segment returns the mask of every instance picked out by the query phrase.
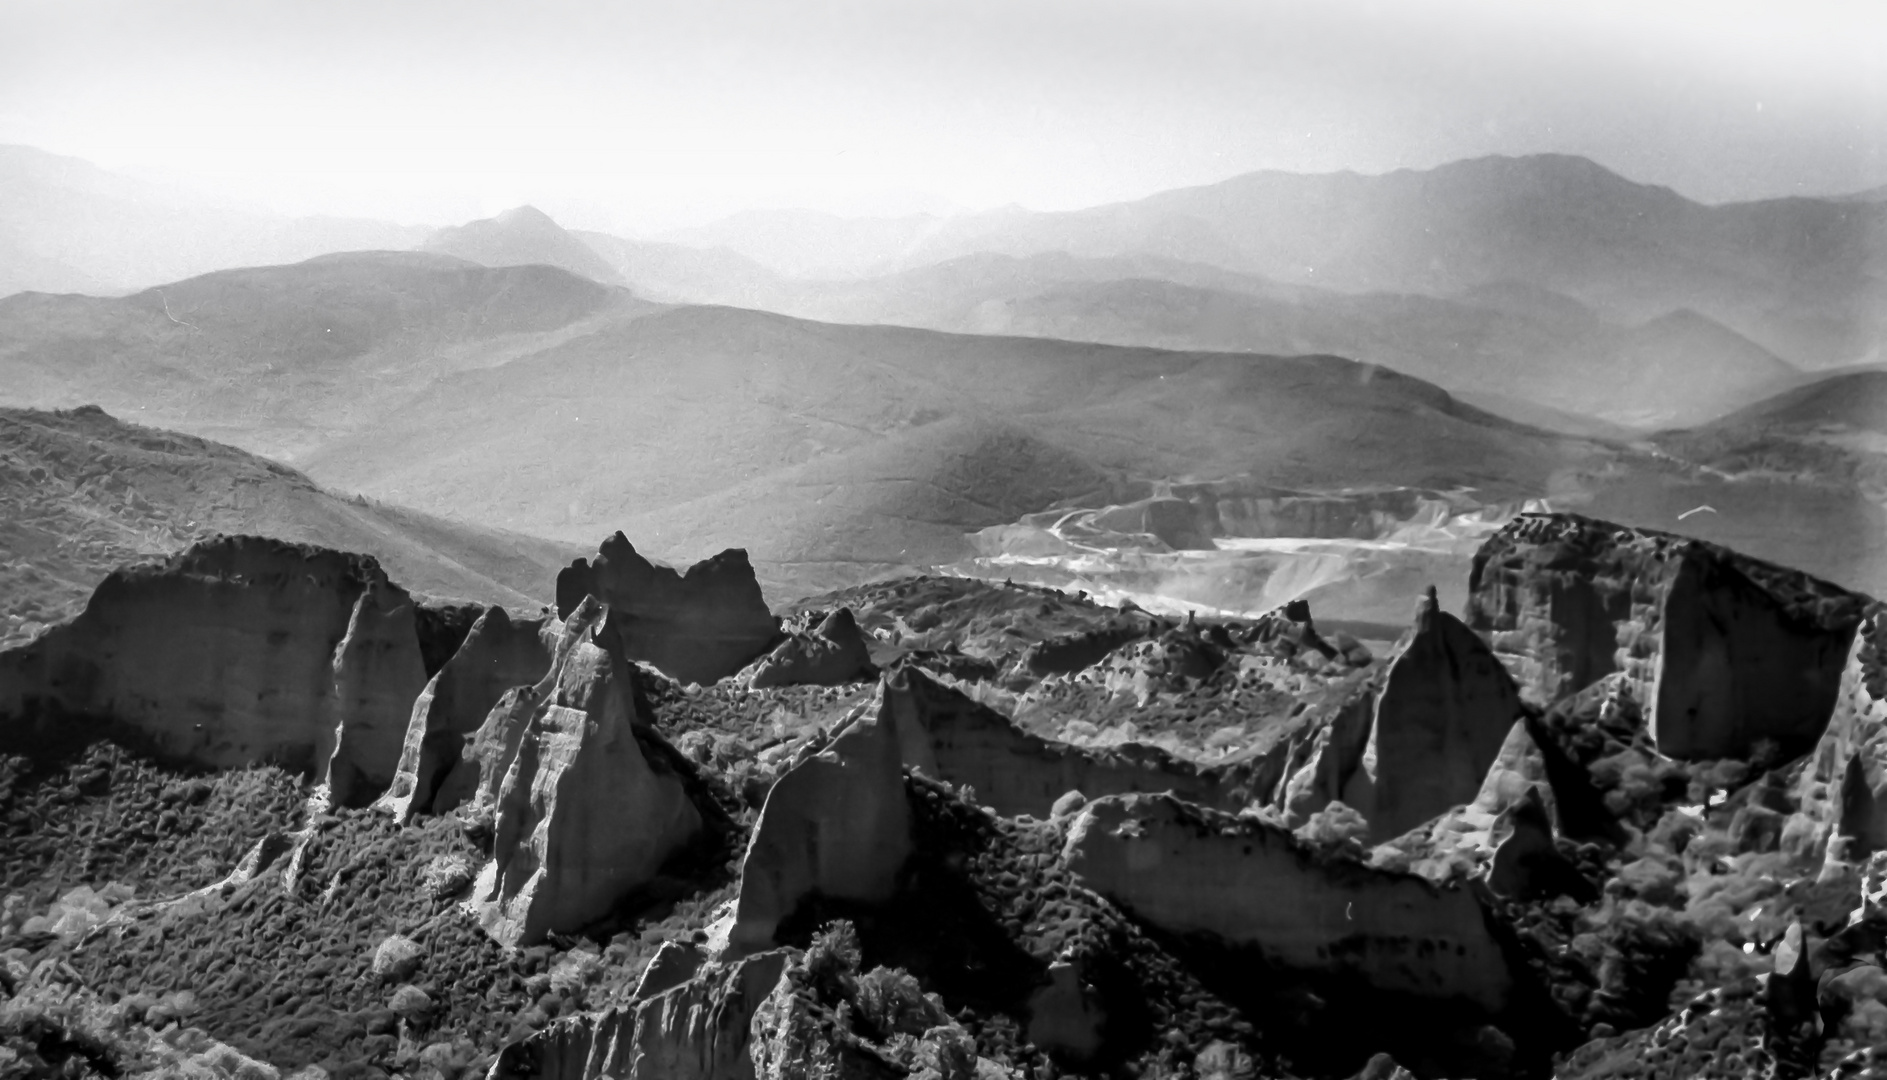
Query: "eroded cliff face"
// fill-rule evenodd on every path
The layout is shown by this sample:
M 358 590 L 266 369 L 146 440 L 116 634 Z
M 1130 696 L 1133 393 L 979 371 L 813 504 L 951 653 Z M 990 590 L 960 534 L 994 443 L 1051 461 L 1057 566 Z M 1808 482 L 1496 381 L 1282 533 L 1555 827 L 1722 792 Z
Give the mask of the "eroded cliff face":
M 802 757 L 772 784 L 746 850 L 730 943 L 736 955 L 771 948 L 779 925 L 810 896 L 875 903 L 887 900 L 896 892 L 898 875 L 914 848 L 902 762 L 899 714 L 882 708 L 874 715 L 856 714 L 844 723 L 826 746 Z
M 1069 829 L 1062 859 L 1084 883 L 1162 930 L 1179 935 L 1208 935 L 1257 950 L 1267 962 L 1298 972 L 1350 975 L 1378 990 L 1436 999 L 1456 999 L 1494 1015 L 1509 1007 L 1516 982 L 1477 898 L 1465 890 L 1439 888 L 1416 876 L 1374 869 L 1347 859 L 1319 856 L 1280 827 L 1209 811 L 1163 795 L 1129 795 L 1091 801 Z
M 709 964 L 678 986 L 622 1006 L 562 1021 L 503 1050 L 489 1075 L 494 1080 L 689 1080 L 752 1080 L 755 1074 L 750 1047 L 755 1013 L 776 987 L 796 951 L 772 950 L 726 964 Z
M 1806 761 L 1794 792 L 1799 807 L 1784 832 L 1785 843 L 1799 854 L 1821 854 L 1829 867 L 1863 863 L 1876 852 L 1887 850 L 1887 609 L 1876 604 L 1858 629 L 1842 672 L 1832 719 Z
M 332 777 L 337 801 L 354 804 L 369 800 L 390 781 L 407 715 L 426 678 L 412 599 L 369 558 L 255 537 L 215 537 L 167 560 L 120 569 L 105 579 L 79 617 L 0 657 L 0 717 L 7 718 L 8 736 L 45 746 L 71 731 L 66 718 L 96 719 L 169 759 L 217 769 L 274 761 L 322 780 Z
M 578 560 L 559 574 L 556 588 L 560 618 L 567 618 L 586 594 L 604 603 L 609 615 L 603 633 L 614 639 L 616 649 L 628 659 L 650 664 L 681 682 L 711 683 L 736 673 L 775 646 L 781 635 L 780 625 L 767 606 L 744 549 L 729 549 L 683 572 L 652 564 L 619 531 L 603 543 L 593 561 Z
M 1382 692 L 1376 701 L 1371 731 L 1358 768 L 1345 782 L 1343 801 L 1369 818 L 1372 837 L 1380 840 L 1395 836 L 1475 798 L 1520 713 L 1520 698 L 1513 681 L 1487 646 L 1459 620 L 1442 611 L 1432 589 L 1419 606 L 1414 627 L 1390 666 Z
M 1749 558 L 1712 544 L 1648 530 L 1631 529 L 1568 514 L 1525 514 L 1491 537 L 1475 556 L 1470 582 L 1469 625 L 1488 636 L 1531 700 L 1546 706 L 1616 672 L 1631 682 L 1638 699 L 1650 703 L 1652 729 L 1661 753 L 1688 760 L 1747 756 L 1758 741 L 1774 740 L 1785 757 L 1805 752 L 1819 738 L 1835 706 L 1841 674 L 1866 599 L 1805 574 Z
M 1006 816 L 1025 814 L 1045 819 L 1065 792 L 1078 791 L 1090 797 L 1133 792 L 1172 791 L 1201 804 L 1230 809 L 1241 809 L 1266 789 L 1265 770 L 1248 763 L 1213 769 L 1184 761 L 1153 747 L 1130 745 L 1102 751 L 1043 739 L 1022 730 L 1013 721 L 914 667 L 901 667 L 886 675 L 880 689 L 879 716 L 896 716 L 904 763 L 936 779 L 973 788 L 977 801 Z
M 434 798 L 445 778 L 461 760 L 466 738 L 474 735 L 507 691 L 536 684 L 550 668 L 558 632 L 546 619 L 513 620 L 502 607 L 492 607 L 479 614 L 458 646 L 413 702 L 393 779 L 377 805 L 403 819 L 433 810 Z
M 748 683 L 753 689 L 797 685 L 833 686 L 871 679 L 876 673 L 865 638 L 849 608 L 840 607 L 830 612 L 810 631 L 792 634 L 754 665 Z
M 704 822 L 677 775 L 653 768 L 637 740 L 632 670 L 625 661 L 586 641 L 569 652 L 553 690 L 537 704 L 497 795 L 493 853 L 474 888 L 474 906 L 487 932 L 506 945 L 533 944 L 550 931 L 572 932 L 601 917 L 636 888 L 650 881 L 666 860 L 700 834 Z

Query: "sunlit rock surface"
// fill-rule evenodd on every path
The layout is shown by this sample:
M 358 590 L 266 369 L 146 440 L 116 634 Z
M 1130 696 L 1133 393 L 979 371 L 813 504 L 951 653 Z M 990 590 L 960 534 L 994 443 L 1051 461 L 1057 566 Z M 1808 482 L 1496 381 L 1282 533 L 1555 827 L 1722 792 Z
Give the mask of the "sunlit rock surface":
M 1755 560 L 1701 541 L 1606 523 L 1569 514 L 1527 514 L 1506 525 L 1476 553 L 1470 584 L 1469 625 L 1490 637 L 1494 650 L 1509 662 L 1526 697 L 1548 705 L 1618 671 L 1631 681 L 1640 700 L 1649 704 L 1652 731 L 1662 753 L 1686 760 L 1746 755 L 1760 740 L 1774 740 L 1786 757 L 1802 753 L 1819 738 L 1834 708 L 1842 672 L 1865 599 L 1802 573 Z
M 754 1075 L 750 1045 L 755 1014 L 779 981 L 793 954 L 791 950 L 773 950 L 724 964 L 708 964 L 692 978 L 658 994 L 597 1013 L 561 1021 L 503 1050 L 489 1075 L 495 1080 L 601 1080 L 751 1080 Z
M 1215 813 L 1168 796 L 1115 796 L 1090 802 L 1069 829 L 1063 860 L 1083 882 L 1162 930 L 1179 935 L 1211 934 L 1231 944 L 1254 947 L 1268 962 L 1297 971 L 1350 973 L 1380 990 L 1462 1000 L 1493 1014 L 1507 1007 L 1515 983 L 1499 944 L 1489 932 L 1481 903 L 1468 890 L 1439 888 L 1413 875 L 1373 869 L 1346 858 L 1321 856 L 1277 826 Z
M 378 805 L 402 818 L 431 811 L 439 786 L 461 759 L 465 738 L 474 735 L 506 691 L 538 683 L 550 666 L 557 632 L 547 619 L 513 620 L 502 607 L 491 607 L 479 615 L 459 647 L 431 679 L 413 704 L 392 784 Z
M 573 932 L 602 916 L 637 887 L 651 880 L 666 859 L 698 835 L 704 822 L 677 775 L 652 767 L 637 739 L 632 667 L 593 644 L 579 643 L 563 662 L 557 682 L 532 714 L 496 797 L 493 853 L 474 889 L 474 903 L 486 931 L 505 945 L 533 944 L 550 931 Z

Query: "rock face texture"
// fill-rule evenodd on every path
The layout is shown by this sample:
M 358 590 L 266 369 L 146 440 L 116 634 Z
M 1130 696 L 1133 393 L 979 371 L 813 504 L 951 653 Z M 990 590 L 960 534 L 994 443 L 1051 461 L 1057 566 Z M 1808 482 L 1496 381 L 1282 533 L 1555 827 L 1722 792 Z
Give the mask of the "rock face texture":
M 795 763 L 770 788 L 746 851 L 730 944 L 737 954 L 772 948 L 777 927 L 806 899 L 815 894 L 834 899 L 881 902 L 895 894 L 898 874 L 915 847 L 900 752 L 899 714 L 883 708 L 874 716 L 859 714 L 843 724 L 827 746 Z
M 271 761 L 333 782 L 336 801 L 355 805 L 372 799 L 391 780 L 407 716 L 426 679 L 412 599 L 369 558 L 254 537 L 215 537 L 165 561 L 124 568 L 105 578 L 80 616 L 0 658 L 0 716 L 9 717 L 12 736 L 50 743 L 64 717 L 100 718 L 167 758 L 218 769 Z
M 1282 828 L 1204 810 L 1164 795 L 1114 797 L 1092 801 L 1070 827 L 1062 859 L 1086 884 L 1163 930 L 1179 935 L 1213 934 L 1228 943 L 1255 948 L 1267 962 L 1295 971 L 1347 973 L 1378 989 L 1434 999 L 1457 998 L 1492 1015 L 1508 1008 L 1515 981 L 1498 942 L 1489 931 L 1480 901 L 1464 890 L 1439 889 L 1416 876 L 1373 869 L 1351 861 L 1319 857 Z
M 593 561 L 578 560 L 557 576 L 558 617 L 567 619 L 585 595 L 596 597 L 607 608 L 608 620 L 603 631 L 626 658 L 650 664 L 681 682 L 710 683 L 736 673 L 777 644 L 781 627 L 767 606 L 744 549 L 729 549 L 688 569 L 685 574 L 652 563 L 640 554 L 620 531 L 604 542 Z
M 1490 637 L 1495 651 L 1508 660 L 1526 696 L 1542 706 L 1552 703 L 1618 671 L 1650 707 L 1650 723 L 1661 753 L 1691 760 L 1747 755 L 1758 740 L 1775 740 L 1785 757 L 1805 752 L 1819 738 L 1834 708 L 1843 666 L 1867 601 L 1834 585 L 1700 541 L 1563 514 L 1524 514 L 1490 538 L 1475 556 L 1470 580 L 1469 625 Z
M 1368 817 L 1374 839 L 1394 837 L 1457 805 L 1473 800 L 1521 711 L 1517 687 L 1492 652 L 1460 621 L 1440 610 L 1432 589 L 1419 607 L 1414 627 L 1391 665 L 1382 692 L 1376 701 L 1372 726 L 1359 766 L 1345 781 L 1343 801 Z
M 377 804 L 403 820 L 431 810 L 441 783 L 460 761 L 466 737 L 474 735 L 507 690 L 536 684 L 549 669 L 556 641 L 554 629 L 546 626 L 547 619 L 513 620 L 502 607 L 491 607 L 477 617 L 456 650 L 429 681 L 413 704 L 393 781 Z
M 447 749 L 439 755 L 446 768 L 435 784 L 429 811 L 445 814 L 468 802 L 488 806 L 495 804 L 509 768 L 540 704 L 554 695 L 569 661 L 581 645 L 588 643 L 603 617 L 602 606 L 592 599 L 584 599 L 560 627 L 545 627 L 541 633 L 550 658 L 545 669 L 533 685 L 514 686 L 502 692 L 473 732 L 461 737 L 457 752 Z
M 1830 722 L 1805 763 L 1795 794 L 1799 806 L 1785 833 L 1790 847 L 1801 853 L 1820 851 L 1828 864 L 1863 863 L 1876 852 L 1887 850 L 1887 609 L 1876 605 L 1861 623 L 1840 676 L 1838 694 Z
M 638 743 L 632 669 L 624 660 L 583 641 L 565 657 L 554 688 L 537 703 L 497 795 L 493 853 L 474 887 L 474 903 L 486 931 L 505 945 L 533 944 L 551 930 L 571 932 L 602 916 L 631 891 L 652 879 L 666 859 L 699 835 L 704 823 L 678 776 L 654 769 Z
M 753 667 L 748 684 L 755 689 L 796 685 L 840 685 L 872 678 L 876 673 L 865 639 L 850 609 L 842 607 L 832 611 L 810 632 L 794 634 L 777 646 Z
M 794 952 L 774 949 L 727 964 L 708 964 L 690 980 L 658 994 L 626 1005 L 561 1022 L 504 1049 L 489 1075 L 496 1080 L 600 1080 L 752 1080 L 755 1074 L 750 1052 L 751 1032 L 755 1013 L 780 980 Z
M 904 763 L 942 781 L 973 787 L 977 801 L 1006 816 L 1024 814 L 1047 819 L 1060 796 L 1076 790 L 1090 797 L 1123 793 L 1171 791 L 1205 805 L 1238 810 L 1248 804 L 1261 788 L 1260 773 L 1244 767 L 1209 768 L 1183 761 L 1153 747 L 1125 746 L 1108 752 L 1041 739 L 1020 729 L 1011 720 L 911 666 L 889 672 L 881 686 L 879 716 L 895 717 Z

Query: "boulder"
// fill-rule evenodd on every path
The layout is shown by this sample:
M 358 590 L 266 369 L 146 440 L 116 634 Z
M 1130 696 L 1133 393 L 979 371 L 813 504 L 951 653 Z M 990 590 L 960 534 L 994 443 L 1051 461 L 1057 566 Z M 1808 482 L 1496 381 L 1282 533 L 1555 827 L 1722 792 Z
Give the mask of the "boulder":
M 1515 996 L 1515 977 L 1475 895 L 1459 888 L 1440 888 L 1414 875 L 1372 868 L 1346 858 L 1320 854 L 1279 826 L 1199 808 L 1168 795 L 1127 795 L 1092 800 L 1069 829 L 1062 859 L 1083 883 L 1164 932 L 1184 937 L 1203 936 L 1254 950 L 1266 963 L 1295 972 L 1354 980 L 1373 989 L 1434 1000 L 1456 1000 L 1492 1015 L 1507 1009 Z
M 502 1050 L 488 1075 L 494 1080 L 601 1080 L 753 1080 L 755 1073 L 750 1050 L 755 1014 L 777 985 L 794 954 L 791 950 L 772 950 L 726 964 L 708 963 L 692 978 L 658 994 L 596 1013 L 563 1020 Z
M 35 750 L 96 727 L 73 721 L 98 720 L 113 734 L 173 761 L 217 769 L 270 761 L 333 782 L 340 802 L 370 801 L 392 778 L 408 714 L 427 680 L 412 600 L 370 557 L 255 537 L 217 536 L 167 559 L 121 568 L 100 583 L 81 615 L 0 658 L 0 739 Z
M 496 796 L 493 852 L 475 884 L 473 906 L 488 934 L 506 946 L 535 944 L 551 931 L 573 932 L 603 916 L 630 893 L 653 879 L 665 861 L 699 835 L 704 822 L 677 775 L 652 767 L 638 740 L 633 668 L 623 659 L 587 642 L 579 642 L 564 659 L 555 687 L 538 702 Z
M 556 642 L 555 631 L 543 620 L 512 620 L 502 607 L 490 607 L 477 616 L 450 659 L 437 670 L 413 704 L 393 781 L 376 805 L 404 821 L 417 814 L 430 812 L 439 786 L 460 759 L 466 737 L 474 734 L 506 691 L 539 682 L 549 667 Z
M 1748 756 L 1759 741 L 1773 739 L 1785 759 L 1805 752 L 1819 739 L 1836 705 L 1841 675 L 1867 600 L 1824 581 L 1702 541 L 1565 514 L 1522 514 L 1484 542 L 1472 564 L 1467 622 L 1484 635 L 1514 673 L 1526 698 L 1547 706 L 1617 672 L 1630 681 L 1639 700 L 1649 703 L 1649 722 L 1659 750 L 1669 757 L 1692 760 Z
M 1372 837 L 1381 840 L 1396 836 L 1474 798 L 1520 714 L 1520 699 L 1513 681 L 1487 646 L 1459 620 L 1441 610 L 1432 587 L 1418 608 L 1415 623 L 1390 666 L 1382 692 L 1376 700 L 1370 734 L 1357 769 L 1346 779 L 1341 800 L 1364 814 L 1370 820 Z
M 812 746 L 770 788 L 744 857 L 729 948 L 737 955 L 773 947 L 778 925 L 814 894 L 832 899 L 880 903 L 895 894 L 899 872 L 915 848 L 900 752 L 899 712 L 881 707 L 874 716 L 861 712 L 842 723 L 824 747 Z
M 774 647 L 781 634 L 780 625 L 767 606 L 745 550 L 729 549 L 682 572 L 654 564 L 640 554 L 620 531 L 604 542 L 593 562 L 578 560 L 559 574 L 557 586 L 560 617 L 567 618 L 585 594 L 602 602 L 609 616 L 601 634 L 624 658 L 650 664 L 681 683 L 711 683 L 736 673 Z
M 836 686 L 870 679 L 877 675 L 865 638 L 849 608 L 840 607 L 831 612 L 811 632 L 791 635 L 754 665 L 748 683 L 754 689 L 796 685 Z

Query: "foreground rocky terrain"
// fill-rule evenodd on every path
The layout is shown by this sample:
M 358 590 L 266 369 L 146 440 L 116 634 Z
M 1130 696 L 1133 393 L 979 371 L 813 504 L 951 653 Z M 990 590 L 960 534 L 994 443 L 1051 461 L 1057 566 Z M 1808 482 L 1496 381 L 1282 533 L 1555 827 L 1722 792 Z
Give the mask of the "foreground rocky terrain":
M 927 576 L 868 584 L 771 610 L 741 549 L 680 572 L 650 561 L 621 533 L 544 582 L 539 605 L 442 602 L 413 593 L 371 557 L 253 536 L 218 536 L 105 576 L 83 610 L 0 654 L 0 1075 L 661 1078 L 934 1077 L 1847 1077 L 1887 1075 L 1887 609 L 1867 596 L 1711 544 L 1570 515 L 1529 513 L 1484 536 L 1457 606 L 1418 590 L 1397 641 L 1367 643 L 1296 601 L 1252 620 L 1182 617 L 1034 585 Z

